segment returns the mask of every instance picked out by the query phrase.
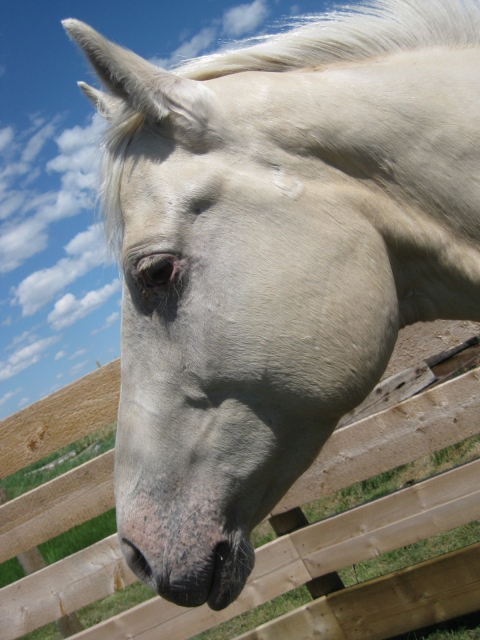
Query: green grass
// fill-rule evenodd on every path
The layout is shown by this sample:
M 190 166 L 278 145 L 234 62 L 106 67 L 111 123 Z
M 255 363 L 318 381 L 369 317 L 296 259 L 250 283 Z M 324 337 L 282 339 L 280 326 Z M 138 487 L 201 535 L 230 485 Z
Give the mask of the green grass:
M 333 495 L 305 505 L 304 510 L 310 523 L 325 518 L 393 492 L 452 467 L 480 457 L 480 436 L 473 436 L 467 440 L 429 456 L 342 490 Z M 343 569 L 339 573 L 346 586 L 372 579 L 465 546 L 480 541 L 480 522 L 474 522 L 464 526 Z M 114 440 L 114 427 L 110 426 L 77 442 L 15 474 L 1 482 L 11 497 L 15 497 L 111 448 Z M 195 636 L 195 640 L 223 640 L 234 637 L 308 602 L 311 597 L 306 587 L 300 587 L 218 626 Z M 115 532 L 115 514 L 113 510 L 70 530 L 39 546 L 47 562 L 52 563 Z M 137 583 L 80 610 L 76 613 L 84 626 L 89 627 L 152 597 L 152 593 L 143 585 Z M 474 621 L 454 629 L 446 625 L 440 630 L 413 633 L 402 636 L 402 640 L 480 640 L 480 620 Z M 0 587 L 24 576 L 16 558 L 0 565 Z M 54 623 L 23 637 L 29 640 L 54 640 L 62 638 Z M 252 537 L 255 547 L 261 546 L 276 537 L 268 523 L 263 523 L 254 532 Z M 78 454 L 50 470 L 36 471 L 41 467 L 69 452 L 74 451 Z
M 77 611 L 76 614 L 84 628 L 88 628 L 135 606 L 147 600 L 152 598 L 155 594 L 142 583 L 135 583 L 103 599 L 89 605 Z M 52 623 L 23 636 L 21 640 L 61 640 L 62 636 L 54 623 Z
M 96 456 L 114 447 L 115 425 L 113 424 L 92 433 L 0 481 L 0 485 L 5 489 L 9 498 L 13 499 L 70 470 Z M 111 510 L 52 539 L 39 546 L 41 552 L 48 564 L 55 562 L 98 541 L 110 535 L 116 531 L 115 512 Z M 26 576 L 17 558 L 13 558 L 0 565 L 0 588 Z M 70 452 L 75 452 L 75 457 L 70 458 L 50 469 L 42 470 L 44 466 L 61 458 Z
M 275 598 L 259 606 L 252 610 L 240 615 L 213 628 L 192 637 L 192 640 L 225 640 L 239 635 L 271 620 L 279 616 L 289 612 L 311 601 L 312 599 L 307 588 L 303 586 Z
M 0 484 L 7 492 L 9 499 L 13 499 L 31 490 L 101 454 L 113 448 L 115 437 L 115 424 L 111 424 L 82 438 L 71 444 L 66 446 L 38 461 L 1 480 Z M 59 459 L 73 451 L 75 456 L 64 461 L 50 469 L 42 470 L 42 467 Z

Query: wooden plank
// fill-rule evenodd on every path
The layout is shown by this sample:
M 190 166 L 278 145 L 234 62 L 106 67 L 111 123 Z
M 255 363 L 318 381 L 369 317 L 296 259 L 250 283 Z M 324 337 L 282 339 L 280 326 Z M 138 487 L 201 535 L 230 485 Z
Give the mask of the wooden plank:
M 126 638 L 146 640 L 157 640 L 162 637 L 171 640 L 182 640 L 242 613 L 306 582 L 310 577 L 288 536 L 273 541 L 258 550 L 255 567 L 244 589 L 237 600 L 223 611 L 213 612 L 206 604 L 194 610 L 176 606 L 157 597 L 147 601 L 76 635 L 74 640 L 122 640 Z
M 183 640 L 243 613 L 285 592 L 303 584 L 306 574 L 302 561 L 297 559 L 288 566 L 277 570 L 260 579 L 248 582 L 238 599 L 231 605 L 222 611 L 214 612 L 205 605 L 196 609 L 188 610 L 177 608 L 179 615 L 161 622 L 163 602 L 160 598 L 156 598 L 102 623 L 75 636 L 75 640 L 123 640 L 127 638 L 142 640 L 157 640 L 162 637 L 171 640 Z
M 479 345 L 480 341 L 480 335 L 475 335 L 462 343 L 454 346 L 446 350 L 429 357 L 426 360 L 428 366 L 432 368 L 445 361 L 451 358 L 457 354 L 473 346 Z
M 270 524 L 278 536 L 281 536 L 306 527 L 309 523 L 304 513 L 300 507 L 298 507 L 290 511 L 273 516 L 269 520 Z M 344 588 L 344 584 L 337 572 L 333 572 L 316 577 L 305 584 L 314 600 L 315 599 L 332 592 Z
M 450 381 L 426 391 L 386 410 L 353 424 L 341 428 L 334 432 L 313 464 L 297 481 L 272 511 L 273 516 L 376 475 L 434 452 L 480 432 L 480 370 L 476 369 Z
M 33 547 L 17 555 L 17 558 L 26 575 L 31 574 L 47 566 L 48 565 L 37 547 Z M 8 502 L 9 501 L 9 497 L 5 488 L 0 486 L 0 506 Z
M 371 640 L 380 640 L 473 612 L 480 608 L 480 542 L 465 548 L 354 587 L 327 597 L 331 609 L 343 629 L 348 640 L 362 640 L 367 637 Z
M 480 516 L 480 488 L 478 484 L 480 464 L 478 460 L 373 502 L 284 536 L 257 550 L 255 569 L 248 582 L 250 586 L 246 596 L 252 607 L 311 579 L 384 552 L 450 529 Z M 32 629 L 27 624 L 44 624 L 58 616 L 58 611 L 69 612 L 105 596 L 129 582 L 125 576 L 130 575 L 119 549 L 115 535 L 0 591 L 0 605 L 10 628 L 20 635 Z M 139 605 L 140 609 L 105 622 L 98 631 L 89 630 L 85 638 L 121 637 L 122 630 L 132 623 L 135 634 L 131 637 L 155 637 L 161 630 L 165 637 L 181 640 L 231 617 L 247 609 L 245 598 L 242 605 L 232 604 L 226 614 L 214 614 L 206 607 L 197 611 L 172 608 L 159 599 L 163 604 Z
M 332 625 L 326 638 L 350 640 L 381 640 L 478 610 L 480 601 L 480 543 L 465 548 L 368 582 L 362 583 L 319 599 L 245 634 L 238 636 L 235 640 L 272 640 L 309 639 L 321 636 L 322 625 L 326 619 Z M 297 636 L 297 628 L 301 634 Z
M 280 514 L 308 501 L 316 499 L 404 463 L 409 462 L 466 438 L 480 431 L 480 393 L 479 372 L 475 370 L 359 422 L 342 428 L 334 433 L 313 465 L 295 484 L 275 508 L 273 514 Z M 113 467 L 113 453 L 109 452 L 101 463 L 90 462 L 70 472 L 69 485 L 75 491 L 74 498 L 62 487 L 60 478 L 13 501 L 9 508 L 15 503 L 15 514 L 0 506 L 0 562 L 17 554 L 63 531 L 92 517 L 113 506 L 112 478 L 107 478 Z M 23 525 L 22 535 L 15 535 L 14 530 L 17 525 Z
M 3 640 L 7 637 L 16 637 L 54 620 L 59 612 L 70 612 L 113 593 L 136 580 L 123 558 L 118 542 L 117 533 L 56 563 L 48 566 L 43 570 L 7 586 L 0 590 L 0 599 L 3 622 L 0 620 L 0 636 Z M 266 544 L 257 555 L 256 565 L 249 582 L 261 580 L 264 576 L 286 567 L 298 565 L 295 571 L 300 573 L 298 579 L 306 580 L 309 576 L 298 556 L 296 549 L 288 538 Z M 159 599 L 163 603 L 156 608 L 157 623 L 176 617 L 190 611 Z
M 446 531 L 480 518 L 480 488 L 477 483 L 480 472 L 480 459 L 408 488 L 307 527 L 289 535 L 313 578 L 331 572 Z
M 202 607 L 201 614 L 194 610 L 190 610 L 173 620 L 167 621 L 160 625 L 156 624 L 134 637 L 140 640 L 158 640 L 158 638 L 168 638 L 168 640 L 184 640 L 213 626 L 217 625 L 276 597 L 304 583 L 304 579 L 307 574 L 300 559 L 287 566 L 276 570 L 258 580 L 249 581 L 241 595 L 233 605 L 220 612 L 212 612 L 209 608 Z
M 114 452 L 111 450 L 87 462 L 43 485 L 5 504 L 0 507 L 0 563 L 53 537 L 112 508 L 114 504 L 113 483 L 113 472 Z
M 120 386 L 120 361 L 116 360 L 9 417 L 0 421 L 0 478 L 5 477 L 87 434 L 116 420 Z
M 46 567 L 47 564 L 38 547 L 34 547 L 16 556 L 26 575 L 34 573 Z M 54 621 L 63 638 L 69 637 L 84 629 L 75 612 L 63 615 Z M 6 489 L 0 486 L 0 505 L 6 503 L 9 499 Z
M 71 614 L 76 610 L 111 594 L 129 584 L 135 582 L 136 578 L 127 565 L 121 552 L 116 534 L 39 571 L 0 590 L 0 608 L 2 612 L 0 623 L 0 637 L 4 640 L 16 638 L 66 615 Z
M 453 355 L 449 358 L 440 362 L 432 368 L 437 380 L 434 384 L 439 384 L 455 377 L 470 370 L 479 365 L 480 359 L 480 344 L 474 344 Z
M 325 638 L 325 640 L 348 640 L 346 636 L 332 611 L 326 598 L 322 597 L 297 609 L 293 612 L 288 613 L 258 627 L 237 637 L 236 640 L 311 640 L 315 638 Z
M 357 421 L 384 410 L 415 395 L 433 383 L 437 378 L 425 361 L 381 381 L 363 402 L 352 411 L 341 418 L 337 427 L 338 428 Z
M 327 640 L 348 640 L 331 609 L 325 596 L 261 625 L 255 629 L 236 636 L 234 640 L 311 640 L 323 637 Z

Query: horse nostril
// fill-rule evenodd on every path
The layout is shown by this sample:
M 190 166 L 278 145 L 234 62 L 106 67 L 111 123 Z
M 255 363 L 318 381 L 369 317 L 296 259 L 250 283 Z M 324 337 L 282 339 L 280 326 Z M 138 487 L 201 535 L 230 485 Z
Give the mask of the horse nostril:
M 147 581 L 151 579 L 153 575 L 153 572 L 143 553 L 132 542 L 125 538 L 122 538 L 123 552 L 127 563 L 134 573 L 143 580 Z

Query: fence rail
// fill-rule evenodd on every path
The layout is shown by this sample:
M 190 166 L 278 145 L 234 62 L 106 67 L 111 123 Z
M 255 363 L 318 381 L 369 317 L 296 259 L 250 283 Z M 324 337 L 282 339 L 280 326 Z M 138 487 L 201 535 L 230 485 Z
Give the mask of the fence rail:
M 480 601 L 480 543 L 465 548 L 388 575 L 321 598 L 237 638 L 236 640 L 308 640 L 315 637 L 324 637 L 330 640 L 380 640 L 410 631 L 439 623 L 477 609 Z
M 213 612 L 206 606 L 187 611 L 157 597 L 73 636 L 79 639 L 127 638 L 183 640 L 301 585 L 361 561 L 426 538 L 480 518 L 479 461 L 475 461 L 375 501 L 288 533 L 257 550 L 255 568 L 238 600 L 222 612 Z M 383 411 L 336 430 L 311 468 L 299 479 L 273 511 L 275 518 L 284 517 L 294 508 L 434 452 L 480 432 L 480 370 L 475 369 L 448 382 L 425 391 Z M 0 590 L 0 637 L 11 640 L 106 596 L 136 581 L 121 555 L 116 534 Z M 1 462 L 2 477 L 113 421 L 118 399 L 119 363 L 115 362 L 42 401 L 38 414 L 31 407 L 0 423 L 1 440 Z M 0 562 L 17 555 L 113 507 L 113 452 L 108 452 L 33 490 L 0 506 Z M 321 624 L 338 628 L 330 639 L 363 637 L 354 628 L 377 629 L 368 637 L 386 638 L 399 632 L 390 609 L 375 621 L 355 622 L 355 607 L 348 603 L 350 620 L 338 622 L 354 590 L 374 599 L 376 585 L 367 583 L 321 598 L 242 637 L 246 639 L 301 638 L 298 631 L 288 636 L 292 624 L 311 633 Z M 466 613 L 478 607 L 478 584 L 470 582 L 448 596 L 445 611 Z M 428 624 L 436 595 L 432 595 L 421 611 L 420 601 L 411 604 L 415 625 Z M 457 558 L 478 557 L 478 545 Z M 57 424 L 68 414 L 69 434 Z M 107 398 L 101 412 L 97 412 L 103 391 Z M 432 572 L 444 565 L 427 564 Z M 17 427 L 17 437 L 8 440 Z

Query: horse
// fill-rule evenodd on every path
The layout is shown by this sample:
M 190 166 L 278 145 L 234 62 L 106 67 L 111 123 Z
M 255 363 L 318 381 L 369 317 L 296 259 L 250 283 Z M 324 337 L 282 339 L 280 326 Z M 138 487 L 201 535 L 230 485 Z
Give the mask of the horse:
M 255 561 L 249 535 L 299 476 L 309 467 L 341 418 L 363 400 L 383 375 L 401 326 L 438 319 L 480 320 L 480 5 L 478 0 L 374 0 L 372 4 L 313 18 L 282 32 L 165 71 L 111 42 L 86 25 L 70 18 L 63 25 L 85 54 L 103 88 L 78 84 L 106 121 L 100 193 L 107 237 L 123 271 L 121 346 L 121 386 L 115 459 L 115 490 L 119 541 L 130 568 L 162 597 L 185 607 L 207 604 L 215 611 L 230 605 L 241 591 Z

